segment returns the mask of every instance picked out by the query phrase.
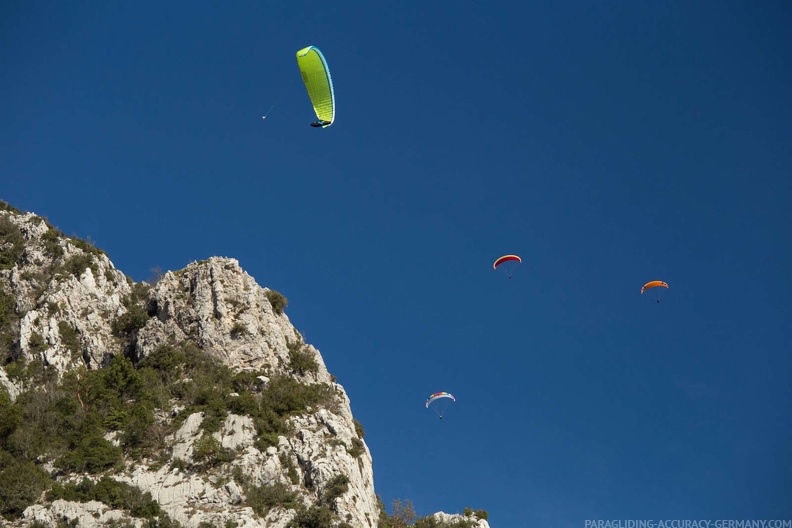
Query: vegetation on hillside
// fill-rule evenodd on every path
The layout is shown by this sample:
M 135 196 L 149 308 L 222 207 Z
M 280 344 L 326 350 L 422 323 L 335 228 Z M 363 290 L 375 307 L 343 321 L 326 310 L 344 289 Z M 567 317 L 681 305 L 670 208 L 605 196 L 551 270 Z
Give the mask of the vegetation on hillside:
M 166 437 L 174 433 L 188 415 L 199 412 L 205 416 L 201 426 L 206 434 L 195 443 L 192 464 L 196 469 L 231 461 L 237 453 L 223 448 L 208 434 L 219 430 L 229 412 L 250 416 L 257 428 L 259 448 L 277 445 L 277 436 L 292 433 L 287 417 L 305 412 L 312 408 L 335 405 L 335 393 L 329 385 L 300 383 L 289 375 L 270 375 L 266 385 L 258 377 L 265 372 L 236 372 L 220 364 L 190 341 L 163 346 L 137 364 L 122 354 L 112 358 L 108 365 L 95 371 L 82 368 L 67 373 L 60 382 L 55 379 L 52 369 L 36 362 L 24 366 L 13 362 L 10 374 L 18 381 L 25 381 L 34 388 L 22 394 L 13 403 L 4 390 L 0 391 L 0 481 L 7 483 L 0 492 L 0 513 L 9 519 L 19 515 L 45 489 L 55 490 L 50 498 L 66 492 L 54 486 L 48 475 L 41 470 L 41 462 L 51 461 L 57 469 L 66 473 L 110 474 L 123 468 L 125 462 L 160 459 L 160 463 L 168 462 Z M 158 418 L 180 408 L 172 421 Z M 264 504 L 259 511 L 263 511 L 271 499 L 254 499 Z M 107 439 L 111 435 L 118 445 Z
M 474 510 L 466 507 L 463 513 L 464 518 L 451 522 L 443 522 L 432 516 L 420 517 L 416 514 L 412 501 L 397 499 L 393 501 L 390 514 L 387 513 L 384 505 L 379 496 L 377 497 L 380 510 L 379 524 L 379 528 L 475 528 L 479 519 L 488 520 L 488 513 L 484 510 Z

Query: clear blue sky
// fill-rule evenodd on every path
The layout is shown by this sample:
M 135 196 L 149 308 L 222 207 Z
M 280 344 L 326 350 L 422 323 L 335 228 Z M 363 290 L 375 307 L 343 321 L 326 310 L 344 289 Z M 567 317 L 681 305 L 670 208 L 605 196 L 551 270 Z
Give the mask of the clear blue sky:
M 135 281 L 150 278 L 152 268 L 173 269 L 215 255 L 235 257 L 258 282 L 289 297 L 288 315 L 346 388 L 374 457 L 375 487 L 388 505 L 394 498 L 411 499 L 421 515 L 470 507 L 487 509 L 494 528 L 563 526 L 582 527 L 585 519 L 792 518 L 792 287 L 792 218 L 792 6 L 780 1 L 457 2 L 3 2 L 0 10 L 0 199 L 45 216 L 68 234 L 92 239 Z M 318 45 L 329 61 L 337 96 L 337 121 L 330 129 L 317 129 L 294 54 L 306 45 Z M 441 423 L 423 408 L 424 399 L 436 390 L 453 392 L 458 401 Z M 504 253 L 518 253 L 524 262 L 511 281 L 491 269 L 493 260 Z M 643 283 L 658 278 L 671 284 L 660 304 L 638 294 Z

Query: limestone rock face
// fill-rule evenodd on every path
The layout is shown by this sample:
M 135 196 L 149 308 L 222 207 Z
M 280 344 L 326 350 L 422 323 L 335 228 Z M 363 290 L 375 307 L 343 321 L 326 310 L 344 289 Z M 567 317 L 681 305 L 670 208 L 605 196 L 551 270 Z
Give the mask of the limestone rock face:
M 488 521 L 483 519 L 479 519 L 474 516 L 467 517 L 459 514 L 449 514 L 442 512 L 437 512 L 430 516 L 438 521 L 442 525 L 453 526 L 453 525 L 465 522 L 474 522 L 474 528 L 490 528 Z
M 33 462 L 61 484 L 108 479 L 151 499 L 172 520 L 185 527 L 234 526 L 241 528 L 285 528 L 302 512 L 320 510 L 334 519 L 327 525 L 348 528 L 376 528 L 381 510 L 374 490 L 372 460 L 344 389 L 328 372 L 320 352 L 305 342 L 284 313 L 281 294 L 260 286 L 233 258 L 215 257 L 163 274 L 155 284 L 135 283 L 118 270 L 102 251 L 79 239 L 67 237 L 39 216 L 0 208 L 0 387 L 14 400 L 36 387 L 29 370 L 54 372 L 57 380 L 76 378 L 65 374 L 96 371 L 123 355 L 138 365 L 168 349 L 189 344 L 186 354 L 197 351 L 248 380 L 260 397 L 276 383 L 307 387 L 322 394 L 320 403 L 283 414 L 284 425 L 262 440 L 255 417 L 241 404 L 239 413 L 232 411 L 234 398 L 256 398 L 256 394 L 222 393 L 223 409 L 222 421 L 189 407 L 193 403 L 172 399 L 156 408 L 157 451 L 143 456 L 124 447 L 124 431 L 110 428 L 99 441 L 125 450 L 122 463 L 95 473 L 58 470 L 57 454 L 40 456 Z M 49 500 L 43 495 L 8 526 L 55 525 L 148 527 L 148 521 L 126 509 L 95 501 Z M 437 513 L 437 520 L 451 524 L 472 518 Z M 78 383 L 73 404 L 84 408 Z M 490 528 L 486 521 L 476 519 L 476 528 Z M 295 366 L 295 353 L 299 354 L 300 366 Z M 265 493 L 279 493 L 279 501 Z M 189 384 L 189 378 L 173 382 Z
M 4 294 L 15 299 L 15 310 L 20 320 L 15 330 L 15 342 L 7 344 L 13 357 L 27 361 L 39 360 L 55 368 L 59 374 L 81 365 L 94 368 L 101 366 L 109 356 L 119 351 L 119 340 L 113 335 L 112 322 L 127 310 L 121 301 L 131 293 L 131 283 L 112 263 L 104 253 L 84 241 L 66 237 L 42 218 L 30 213 L 19 215 L 0 210 L 0 221 L 9 229 L 16 228 L 16 235 L 23 238 L 15 265 L 9 269 L 0 269 L 0 283 Z M 21 389 L 6 376 L 0 376 L 0 381 L 13 397 Z
M 288 343 L 300 342 L 303 338 L 292 325 L 285 314 L 276 314 L 267 295 L 267 289 L 259 286 L 252 277 L 243 271 L 235 259 L 215 257 L 205 261 L 192 263 L 182 270 L 168 273 L 161 277 L 150 293 L 152 305 L 156 307 L 156 314 L 138 334 L 137 349 L 141 357 L 148 355 L 160 345 L 176 340 L 193 339 L 203 349 L 210 352 L 232 368 L 246 370 L 259 370 L 267 367 L 277 370 L 288 361 Z M 320 354 L 309 345 L 309 349 L 320 367 L 313 381 L 329 382 L 330 378 Z
M 278 437 L 277 447 L 256 444 L 256 429 L 250 416 L 229 414 L 212 438 L 233 456 L 231 462 L 205 467 L 195 463 L 196 442 L 206 441 L 203 429 L 204 413 L 191 413 L 164 442 L 168 449 L 158 461 L 130 460 L 122 471 L 108 471 L 104 475 L 147 492 L 172 519 L 187 527 L 202 525 L 224 526 L 228 520 L 241 527 L 285 527 L 297 512 L 277 505 L 262 515 L 248 505 L 241 479 L 264 486 L 282 483 L 306 508 L 320 503 L 332 509 L 338 521 L 359 528 L 376 527 L 379 511 L 373 485 L 371 455 L 357 432 L 345 391 L 328 372 L 319 352 L 303 340 L 280 307 L 273 308 L 270 292 L 242 270 L 235 259 L 215 257 L 163 275 L 154 286 L 130 282 L 101 251 L 84 242 L 66 237 L 35 215 L 0 211 L 0 222 L 22 242 L 14 250 L 14 265 L 0 270 L 0 285 L 5 296 L 14 299 L 13 320 L 7 335 L 15 365 L 38 361 L 55 369 L 60 377 L 76 367 L 100 368 L 114 355 L 125 354 L 140 362 L 162 346 L 189 341 L 233 371 L 253 371 L 264 388 L 272 376 L 296 376 L 301 384 L 325 384 L 332 396 L 332 408 L 316 408 L 289 418 L 292 434 Z M 142 527 L 142 520 L 101 503 L 56 500 L 51 503 L 32 505 L 24 513 L 22 525 L 37 521 L 52 526 L 60 520 L 77 521 L 80 526 L 101 526 L 115 520 Z M 297 344 L 316 367 L 296 375 L 290 367 L 290 348 Z M 13 399 L 27 388 L 4 369 L 0 369 L 0 381 Z M 348 479 L 347 491 L 329 501 L 323 499 L 327 484 L 340 475 Z M 72 474 L 58 477 L 65 482 L 76 482 L 85 477 L 97 481 L 100 475 Z M 181 411 L 176 407 L 162 421 L 167 423 Z M 118 435 L 108 434 L 104 437 L 118 445 Z

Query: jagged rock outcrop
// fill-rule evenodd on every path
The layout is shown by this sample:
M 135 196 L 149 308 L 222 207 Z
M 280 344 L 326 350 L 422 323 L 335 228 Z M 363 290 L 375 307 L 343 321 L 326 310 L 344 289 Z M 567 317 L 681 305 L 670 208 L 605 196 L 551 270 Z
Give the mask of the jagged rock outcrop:
M 142 358 L 162 344 L 191 338 L 202 348 L 235 369 L 258 370 L 265 368 L 277 369 L 288 362 L 288 343 L 301 341 L 302 337 L 292 325 L 285 314 L 276 314 L 267 295 L 267 289 L 259 286 L 254 279 L 242 270 L 235 259 L 215 257 L 205 261 L 192 263 L 178 272 L 167 272 L 157 283 L 149 296 L 156 308 L 156 318 L 152 318 L 138 334 L 137 349 Z M 308 344 L 309 349 L 320 367 L 313 381 L 329 382 L 330 378 L 320 354 Z
M 112 321 L 126 310 L 121 300 L 131 293 L 131 282 L 112 263 L 104 253 L 83 241 L 66 237 L 42 218 L 30 213 L 19 215 L 0 210 L 0 220 L 7 230 L 16 227 L 22 240 L 6 241 L 4 252 L 17 256 L 14 267 L 0 270 L 4 293 L 14 299 L 16 313 L 21 315 L 18 330 L 18 341 L 13 345 L 12 355 L 25 359 L 35 358 L 40 359 L 61 373 L 81 365 L 96 368 L 104 363 L 109 353 L 118 347 L 118 340 L 113 336 Z M 3 381 L 13 395 L 20 389 Z
M 459 525 L 468 526 L 471 528 L 490 528 L 487 520 L 478 518 L 474 515 L 467 516 L 458 514 L 449 514 L 442 512 L 436 512 L 428 517 L 435 519 L 442 526 L 450 526 Z
M 262 287 L 231 258 L 212 258 L 163 275 L 153 287 L 134 284 L 112 265 L 106 255 L 88 244 L 64 236 L 39 216 L 0 211 L 7 232 L 16 228 L 24 243 L 14 240 L 4 248 L 14 250 L 14 265 L 0 271 L 0 284 L 6 297 L 13 297 L 18 324 L 8 358 L 24 362 L 38 361 L 56 370 L 59 376 L 77 367 L 98 368 L 114 355 L 126 353 L 139 362 L 163 346 L 189 341 L 231 370 L 256 372 L 263 387 L 273 375 L 295 375 L 289 364 L 294 347 L 315 367 L 297 374 L 300 384 L 328 386 L 333 404 L 289 417 L 289 427 L 293 434 L 279 436 L 276 446 L 263 447 L 256 443 L 256 429 L 250 417 L 229 413 L 219 430 L 211 434 L 221 447 L 235 454 L 231 462 L 198 470 L 188 465 L 193 462 L 195 445 L 203 438 L 201 412 L 188 415 L 176 432 L 164 439 L 169 451 L 167 461 L 130 460 L 123 471 L 108 471 L 112 478 L 149 493 L 170 518 L 188 527 L 207 523 L 220 526 L 231 520 L 239 526 L 285 527 L 294 514 L 294 510 L 273 506 L 263 517 L 246 504 L 244 486 L 235 479 L 242 475 L 256 485 L 283 484 L 305 507 L 320 503 L 327 484 L 340 475 L 348 480 L 345 491 L 328 503 L 338 520 L 354 527 L 376 527 L 379 511 L 374 491 L 371 458 L 365 443 L 359 438 L 345 391 L 327 371 L 319 351 L 304 342 L 280 307 L 273 307 L 268 290 Z M 100 526 L 114 519 L 124 519 L 138 525 L 140 520 L 95 501 L 84 503 L 56 500 L 49 504 L 32 506 L 25 511 L 22 523 L 37 521 L 49 524 L 58 519 L 79 520 L 79 526 Z M 11 379 L 2 369 L 0 381 L 14 399 L 24 388 L 24 382 Z M 75 482 L 87 475 L 71 474 L 64 481 Z M 141 306 L 147 314 L 142 320 Z

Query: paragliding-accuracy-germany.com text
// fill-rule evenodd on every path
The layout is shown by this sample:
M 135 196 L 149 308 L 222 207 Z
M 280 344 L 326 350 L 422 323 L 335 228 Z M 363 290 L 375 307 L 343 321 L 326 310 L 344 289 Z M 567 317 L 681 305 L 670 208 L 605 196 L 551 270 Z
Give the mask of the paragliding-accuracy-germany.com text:
M 585 520 L 584 528 L 792 528 L 792 519 L 782 520 L 726 520 L 722 519 L 711 520 L 672 519 L 666 520 L 631 520 Z

